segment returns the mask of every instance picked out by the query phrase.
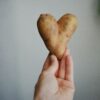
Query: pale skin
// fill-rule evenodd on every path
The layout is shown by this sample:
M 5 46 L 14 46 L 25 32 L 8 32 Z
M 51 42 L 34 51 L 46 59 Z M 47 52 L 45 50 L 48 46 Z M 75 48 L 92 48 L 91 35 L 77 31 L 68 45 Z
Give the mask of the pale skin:
M 34 100 L 73 100 L 74 92 L 75 92 L 75 88 L 73 76 L 73 63 L 72 58 L 67 49 L 64 54 L 64 55 L 61 60 L 58 60 L 55 55 L 53 55 L 49 54 L 44 64 L 43 69 L 41 73 L 37 83 L 36 83 L 34 96 Z

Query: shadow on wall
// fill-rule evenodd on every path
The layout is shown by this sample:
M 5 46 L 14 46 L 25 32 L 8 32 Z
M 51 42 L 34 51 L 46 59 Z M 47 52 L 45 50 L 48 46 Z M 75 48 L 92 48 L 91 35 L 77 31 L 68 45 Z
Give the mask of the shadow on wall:
M 94 16 L 95 20 L 98 25 L 99 28 L 100 24 L 100 0 L 94 0 L 92 8 L 93 6 L 93 9 L 92 9 L 94 12 Z
M 98 0 L 98 8 L 97 6 L 98 12 L 99 17 L 100 15 L 100 0 Z

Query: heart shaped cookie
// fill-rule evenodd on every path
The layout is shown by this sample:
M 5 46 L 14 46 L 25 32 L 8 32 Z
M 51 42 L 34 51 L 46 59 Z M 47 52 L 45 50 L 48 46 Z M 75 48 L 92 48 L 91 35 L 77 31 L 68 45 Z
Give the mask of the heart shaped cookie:
M 68 43 L 68 42 L 70 39 L 73 33 L 76 29 L 77 25 L 77 20 L 76 16 L 75 16 L 71 14 L 67 14 L 63 15 L 57 22 L 56 20 L 52 15 L 48 14 L 41 14 L 37 22 L 37 26 L 40 34 L 45 44 L 48 49 L 52 54 L 57 55 L 55 56 L 59 59 L 61 59 L 65 51 L 66 47 L 66 46 Z

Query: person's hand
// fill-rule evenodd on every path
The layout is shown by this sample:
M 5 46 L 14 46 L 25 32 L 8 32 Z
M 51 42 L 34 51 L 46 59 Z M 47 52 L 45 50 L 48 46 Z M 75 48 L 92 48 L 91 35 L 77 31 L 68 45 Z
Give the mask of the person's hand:
M 68 50 L 67 49 L 63 57 L 59 62 L 56 57 L 57 56 L 51 55 L 49 54 L 44 64 L 43 69 L 41 73 L 38 81 L 35 87 L 34 99 L 37 100 L 73 100 L 74 92 L 75 90 L 73 76 L 73 64 L 72 59 L 69 53 L 68 54 Z

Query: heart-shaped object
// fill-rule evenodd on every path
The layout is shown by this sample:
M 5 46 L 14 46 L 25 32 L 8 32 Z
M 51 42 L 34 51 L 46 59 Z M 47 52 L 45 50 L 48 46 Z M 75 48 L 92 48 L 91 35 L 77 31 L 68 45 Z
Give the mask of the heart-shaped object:
M 52 54 L 57 55 L 55 56 L 59 59 L 61 59 L 64 53 L 66 48 L 66 44 L 68 44 L 68 42 L 70 39 L 73 33 L 76 29 L 77 25 L 77 19 L 75 15 L 69 14 L 67 14 L 63 15 L 57 22 L 56 20 L 52 15 L 48 14 L 41 14 L 37 22 L 37 26 L 40 34 L 45 44 L 48 49 Z

